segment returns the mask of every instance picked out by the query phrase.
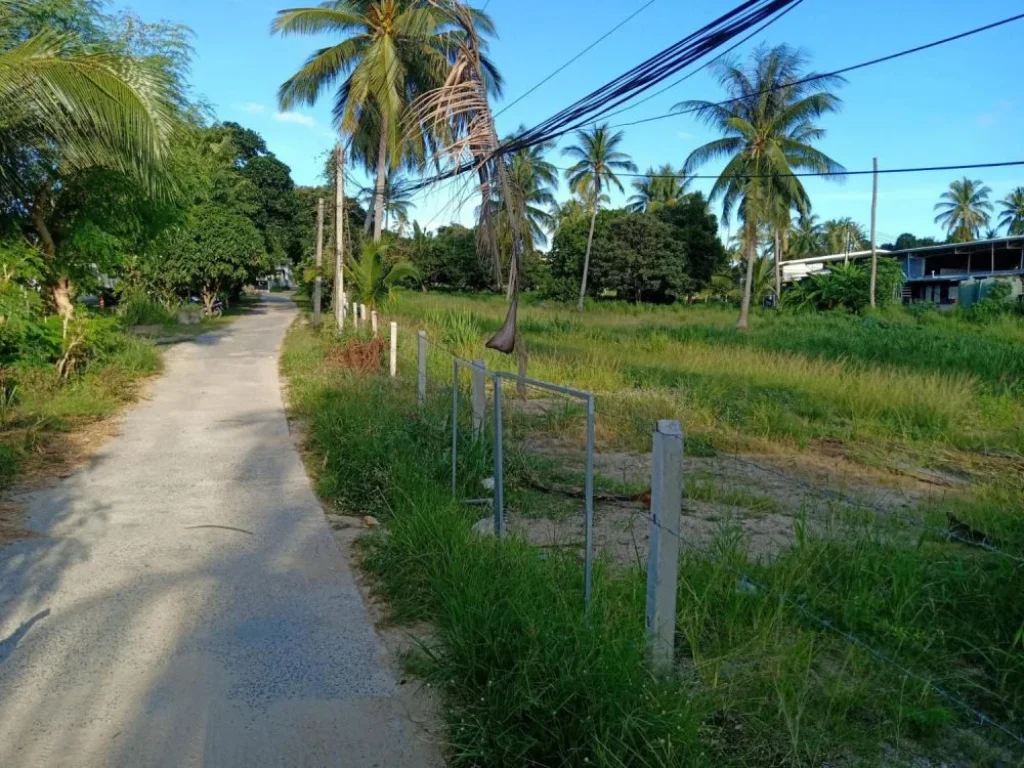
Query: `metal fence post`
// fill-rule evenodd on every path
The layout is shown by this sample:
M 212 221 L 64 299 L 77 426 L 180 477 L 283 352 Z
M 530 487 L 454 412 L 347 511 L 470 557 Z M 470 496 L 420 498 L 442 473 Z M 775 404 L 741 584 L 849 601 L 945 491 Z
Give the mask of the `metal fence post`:
M 418 403 L 421 408 L 425 406 L 426 400 L 427 370 L 427 336 L 425 331 L 421 330 L 417 333 L 418 339 L 418 364 L 417 385 Z
M 585 481 L 585 581 L 584 589 L 585 605 L 588 609 L 591 603 L 593 584 L 593 536 L 594 490 L 595 410 L 594 395 L 590 395 L 586 402 L 587 413 L 586 438 Z
M 486 366 L 484 360 L 479 359 L 473 362 L 472 375 L 472 434 L 474 442 L 482 436 L 486 415 Z
M 458 397 L 459 375 L 459 362 L 456 358 L 453 363 L 452 407 L 452 491 L 453 498 L 456 494 L 457 484 L 458 429 L 458 418 L 459 408 Z
M 649 638 L 652 668 L 659 674 L 671 673 L 674 663 L 674 654 L 680 523 L 682 504 L 682 482 L 684 437 L 679 421 L 659 419 L 653 437 L 651 502 L 647 590 L 646 627 Z
M 503 425 L 502 412 L 502 382 L 500 377 L 494 376 L 494 383 L 494 515 L 495 533 L 498 539 L 503 538 L 504 532 L 503 497 L 503 440 L 502 429 Z
M 398 329 L 397 322 L 390 322 L 390 345 L 389 370 L 391 378 L 397 377 L 397 343 Z

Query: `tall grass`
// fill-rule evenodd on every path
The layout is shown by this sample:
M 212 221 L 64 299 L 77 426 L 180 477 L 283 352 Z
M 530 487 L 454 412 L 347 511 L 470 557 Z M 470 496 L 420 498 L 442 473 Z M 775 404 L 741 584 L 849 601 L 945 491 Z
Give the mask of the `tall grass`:
M 995 733 L 970 729 L 971 719 L 928 686 L 809 618 L 820 614 L 947 690 L 1020 731 L 1023 702 L 1024 571 L 1009 560 L 897 529 L 895 520 L 838 517 L 823 535 L 812 536 L 796 521 L 797 547 L 768 563 L 747 560 L 739 532 L 724 524 L 712 552 L 690 552 L 681 559 L 677 621 L 678 673 L 668 681 L 654 678 L 644 664 L 644 574 L 598 565 L 592 611 L 581 609 L 581 566 L 574 554 L 542 553 L 520 541 L 481 540 L 470 531 L 477 514 L 453 501 L 449 492 L 449 396 L 441 392 L 419 410 L 409 371 L 396 382 L 376 375 L 360 379 L 324 362 L 334 338 L 296 325 L 286 339 L 281 365 L 290 382 L 294 415 L 306 421 L 318 489 L 326 499 L 350 511 L 373 513 L 385 522 L 387 533 L 368 540 L 365 564 L 390 599 L 395 621 L 430 621 L 437 638 L 411 663 L 446 694 L 451 763 L 456 766 L 537 765 L 542 766 L 903 765 L 929 753 L 960 764 L 993 765 L 1013 754 Z M 486 447 L 460 445 L 462 494 L 479 494 L 479 480 L 491 473 Z M 412 349 L 405 346 L 401 371 L 407 371 Z M 745 587 L 738 574 L 747 574 L 758 587 Z
M 934 313 L 914 315 L 898 309 L 864 318 L 850 315 L 762 313 L 746 335 L 734 330 L 732 313 L 718 308 L 657 308 L 605 305 L 582 315 L 554 306 L 534 305 L 522 310 L 521 330 L 526 341 L 531 375 L 599 392 L 619 429 L 604 429 L 605 436 L 629 447 L 646 440 L 651 404 L 684 422 L 691 434 L 741 448 L 744 439 L 782 441 L 801 448 L 816 440 L 838 440 L 850 445 L 852 454 L 881 455 L 897 445 L 928 457 L 939 449 L 1024 451 L 1024 333 L 1021 321 L 1005 317 L 984 325 Z M 504 312 L 499 298 L 436 296 L 409 293 L 398 306 L 401 315 L 427 328 L 433 339 L 452 340 L 456 353 L 481 357 L 482 340 L 500 324 Z M 493 353 L 484 354 L 489 366 L 511 370 L 516 362 Z M 640 430 L 621 430 L 631 424 L 642 424 Z

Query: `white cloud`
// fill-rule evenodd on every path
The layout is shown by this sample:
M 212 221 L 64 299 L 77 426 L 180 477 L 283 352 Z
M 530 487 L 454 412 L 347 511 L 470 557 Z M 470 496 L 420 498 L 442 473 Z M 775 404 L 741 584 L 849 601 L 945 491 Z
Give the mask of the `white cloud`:
M 695 137 L 692 133 L 681 131 L 676 134 L 679 139 L 686 141 L 695 138 Z
M 253 102 L 247 102 L 236 105 L 242 111 L 252 114 L 259 114 L 267 111 L 265 106 L 261 104 Z
M 301 113 L 293 112 L 278 112 L 274 114 L 274 119 L 280 122 L 297 124 L 309 127 L 314 127 L 316 123 L 315 119 L 310 116 Z

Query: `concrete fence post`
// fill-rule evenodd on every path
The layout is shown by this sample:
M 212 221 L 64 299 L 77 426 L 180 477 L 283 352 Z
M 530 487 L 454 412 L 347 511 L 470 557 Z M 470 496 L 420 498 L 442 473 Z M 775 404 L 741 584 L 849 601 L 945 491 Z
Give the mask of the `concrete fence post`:
M 421 408 L 425 406 L 426 400 L 427 370 L 427 335 L 425 331 L 421 330 L 417 333 L 418 341 L 418 360 L 417 383 L 418 404 Z
M 657 674 L 669 674 L 674 665 L 674 653 L 680 524 L 682 505 L 682 493 L 684 437 L 679 421 L 659 420 L 653 435 L 651 500 L 647 589 L 646 626 L 649 639 L 651 664 Z
M 371 311 L 371 324 L 372 334 L 375 338 L 378 334 L 378 315 L 376 311 Z
M 363 324 L 365 325 L 369 317 L 366 305 L 364 304 L 360 304 L 360 313 Z
M 359 318 L 358 305 L 353 299 L 351 306 L 351 312 L 353 320 L 354 327 L 357 331 L 359 328 Z
M 483 433 L 486 414 L 486 365 L 483 359 L 474 360 L 474 366 L 472 370 L 472 436 L 474 441 L 478 440 Z
M 397 343 L 398 329 L 397 322 L 390 322 L 390 343 L 389 370 L 391 378 L 397 377 Z

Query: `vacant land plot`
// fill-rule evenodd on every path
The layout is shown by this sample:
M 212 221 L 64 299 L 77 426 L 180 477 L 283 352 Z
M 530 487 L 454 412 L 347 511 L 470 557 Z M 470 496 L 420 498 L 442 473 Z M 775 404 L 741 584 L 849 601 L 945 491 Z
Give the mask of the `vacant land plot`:
M 602 556 L 592 609 L 585 621 L 580 611 L 582 415 L 576 406 L 527 390 L 525 399 L 511 399 L 506 415 L 506 499 L 515 540 L 499 547 L 473 539 L 468 530 L 483 512 L 450 500 L 450 351 L 512 371 L 517 361 L 481 352 L 481 342 L 502 320 L 499 300 L 406 294 L 395 310 L 403 330 L 399 382 L 339 368 L 334 340 L 300 327 L 290 335 L 285 360 L 317 455 L 320 492 L 336 505 L 383 518 L 390 533 L 372 543 L 368 563 L 394 601 L 396 619 L 432 620 L 439 632 L 422 670 L 451 694 L 452 749 L 456 764 L 621 765 L 993 765 L 1018 761 L 1024 689 L 1024 463 L 1022 457 L 1024 336 L 1018 320 L 979 325 L 941 316 L 761 316 L 747 336 L 734 332 L 732 312 L 713 309 L 593 309 L 582 316 L 559 307 L 526 306 L 521 316 L 530 376 L 595 391 L 598 419 L 596 542 Z M 650 430 L 656 418 L 678 418 L 687 430 L 686 495 L 677 621 L 679 678 L 663 684 L 648 678 L 643 659 L 643 563 L 646 553 Z M 490 470 L 489 441 L 460 447 L 460 496 L 476 498 Z M 425 327 L 430 338 L 430 397 L 424 411 L 415 408 L 412 330 Z M 1003 726 L 979 727 L 980 716 Z

